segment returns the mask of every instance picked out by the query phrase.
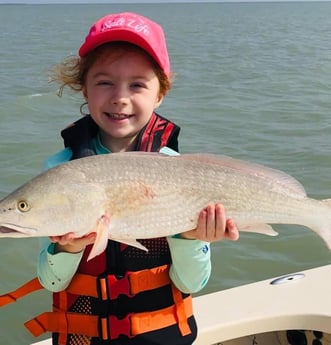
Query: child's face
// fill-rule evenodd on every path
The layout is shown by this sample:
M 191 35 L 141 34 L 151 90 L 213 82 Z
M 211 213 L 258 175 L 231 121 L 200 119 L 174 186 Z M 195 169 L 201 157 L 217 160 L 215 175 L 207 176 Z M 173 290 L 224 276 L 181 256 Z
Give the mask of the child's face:
M 100 128 L 102 143 L 113 152 L 129 150 L 133 148 L 134 142 L 138 133 L 146 124 L 150 118 L 154 110 L 161 104 L 163 97 L 159 95 L 159 81 L 154 71 L 150 60 L 142 53 L 138 51 L 122 51 L 100 56 L 87 72 L 85 84 L 83 88 L 83 93 L 88 105 L 91 116 Z

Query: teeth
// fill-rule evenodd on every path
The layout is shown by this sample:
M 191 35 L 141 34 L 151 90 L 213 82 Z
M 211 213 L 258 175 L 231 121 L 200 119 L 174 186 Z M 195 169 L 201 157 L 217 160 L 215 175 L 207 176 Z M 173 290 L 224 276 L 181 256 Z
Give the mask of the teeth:
M 110 113 L 108 115 L 113 118 L 118 120 L 123 119 L 129 118 L 129 115 L 122 114 L 118 114 Z

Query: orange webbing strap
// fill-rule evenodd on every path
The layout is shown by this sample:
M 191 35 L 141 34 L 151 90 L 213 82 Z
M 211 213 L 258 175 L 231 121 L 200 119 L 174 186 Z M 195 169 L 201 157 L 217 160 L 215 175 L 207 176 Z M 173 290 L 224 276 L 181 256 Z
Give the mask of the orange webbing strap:
M 73 334 L 81 334 L 92 337 L 99 337 L 104 340 L 111 339 L 115 339 L 122 334 L 131 337 L 144 333 L 153 331 L 171 326 L 178 323 L 178 319 L 175 305 L 163 309 L 151 312 L 138 313 L 129 315 L 123 319 L 118 319 L 112 315 L 107 318 L 100 318 L 96 316 L 83 314 L 59 312 L 46 312 L 25 323 L 25 327 L 35 336 L 40 336 L 45 332 L 49 332 Z M 183 300 L 182 306 L 185 310 L 186 316 L 188 318 L 193 315 L 192 304 L 192 298 L 189 296 Z
M 161 266 L 151 269 L 128 273 L 125 277 L 114 282 L 113 285 L 120 285 L 123 280 L 129 281 L 129 289 L 128 294 L 133 295 L 137 294 L 140 292 L 164 286 L 171 283 L 168 273 L 168 265 Z M 66 291 L 73 294 L 89 296 L 97 298 L 98 296 L 98 278 L 90 275 L 80 274 L 76 274 Z M 1 307 L 14 302 L 18 299 L 30 293 L 43 289 L 43 287 L 40 283 L 37 277 L 35 277 L 15 290 L 2 295 L 0 295 L 0 307 Z M 107 295 L 107 291 L 103 291 L 107 289 L 106 278 L 101 278 L 100 281 L 101 293 L 101 297 Z M 120 291 L 116 291 L 115 299 Z M 112 285 L 107 287 L 112 291 Z
M 63 311 L 64 310 L 68 310 L 68 294 L 64 291 L 60 291 L 58 294 L 58 308 Z M 67 344 L 67 333 L 59 333 L 59 336 L 58 341 L 59 345 L 63 345 Z M 56 321 L 59 322 L 60 328 L 65 329 L 67 328 L 66 321 L 66 319 L 64 318 L 60 318 Z
M 183 299 L 182 294 L 182 292 L 173 285 L 172 286 L 172 292 L 175 305 L 175 313 L 178 319 L 178 324 L 182 337 L 191 333 L 191 331 L 190 327 L 188 323 L 188 317 L 189 319 L 188 313 L 190 313 L 190 317 L 192 314 L 192 296 L 189 296 L 185 299 Z M 191 309 L 187 310 L 187 305 L 186 300 L 190 300 L 191 301 L 191 305 L 188 307 L 191 308 Z
M 1 307 L 14 302 L 18 299 L 28 294 L 38 290 L 43 289 L 43 287 L 40 283 L 38 279 L 39 278 L 34 278 L 15 290 L 7 293 L 3 295 L 0 295 L 0 307 Z
M 41 335 L 46 332 L 52 332 L 70 334 L 82 334 L 93 337 L 98 337 L 98 317 L 96 316 L 75 313 L 55 312 L 46 312 L 41 314 L 33 319 L 28 321 L 24 324 L 26 328 L 30 331 L 30 333 L 36 337 Z
M 117 298 L 119 294 L 135 295 L 141 292 L 158 288 L 170 284 L 170 280 L 168 270 L 168 264 L 154 268 L 135 272 L 128 272 L 123 278 L 117 279 L 112 275 L 110 275 L 100 278 L 84 274 L 76 274 L 67 288 L 66 291 L 73 294 L 80 295 L 90 296 L 95 298 L 99 297 L 104 300 L 108 299 L 108 295 L 112 299 Z M 98 292 L 99 288 L 101 296 L 98 296 Z
M 154 289 L 170 284 L 169 271 L 169 265 L 164 265 L 154 268 L 131 273 L 129 277 L 131 285 L 131 294 L 137 294 L 143 291 Z
M 131 329 L 132 335 L 135 335 L 156 330 L 174 325 L 178 323 L 182 336 L 192 333 L 188 325 L 187 319 L 193 315 L 192 297 L 188 296 L 187 298 L 183 299 L 180 308 L 183 308 L 183 313 L 178 313 L 178 307 L 174 305 L 161 310 L 151 312 L 147 312 L 135 314 L 131 317 Z M 184 315 L 185 312 L 185 319 L 178 318 L 178 314 Z M 180 326 L 183 322 L 184 326 Z M 184 332 L 181 331 L 184 329 Z
M 71 282 L 67 288 L 66 291 L 75 295 L 80 295 L 89 296 L 97 298 L 98 296 L 97 280 L 98 278 L 90 275 L 77 273 L 78 274 L 75 274 Z

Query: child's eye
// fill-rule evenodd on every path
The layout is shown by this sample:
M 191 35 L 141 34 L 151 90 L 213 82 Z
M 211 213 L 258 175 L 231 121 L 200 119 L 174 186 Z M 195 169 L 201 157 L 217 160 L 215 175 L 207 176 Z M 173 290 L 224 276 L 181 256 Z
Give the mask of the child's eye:
M 114 84 L 110 81 L 101 80 L 103 81 L 98 81 L 97 80 L 96 85 L 104 86 L 102 85 L 109 86 L 113 85 Z
M 135 83 L 132 83 L 131 86 L 133 88 L 143 88 L 146 86 L 142 83 L 137 83 L 139 82 Z

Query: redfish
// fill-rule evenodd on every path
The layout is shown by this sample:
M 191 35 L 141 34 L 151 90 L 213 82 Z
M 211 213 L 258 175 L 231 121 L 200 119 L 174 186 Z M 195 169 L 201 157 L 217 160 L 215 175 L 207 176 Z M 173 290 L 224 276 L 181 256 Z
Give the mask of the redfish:
M 169 156 L 156 153 L 126 152 L 92 156 L 67 162 L 44 172 L 35 177 L 0 201 L 0 237 L 38 237 L 62 235 L 73 231 L 78 238 L 94 231 L 97 235 L 89 260 L 103 252 L 109 239 L 125 243 L 146 250 L 136 239 L 152 238 L 168 236 L 196 228 L 199 212 L 210 203 L 223 203 L 228 217 L 235 221 L 240 231 L 256 232 L 271 235 L 277 235 L 269 224 L 296 224 L 310 228 L 322 238 L 331 250 L 331 211 L 330 200 L 318 200 L 307 197 L 305 190 L 297 180 L 281 171 L 256 164 L 223 156 L 207 154 L 185 154 L 178 156 Z

